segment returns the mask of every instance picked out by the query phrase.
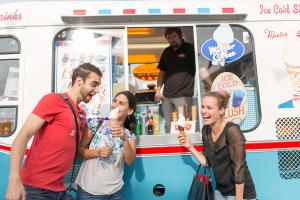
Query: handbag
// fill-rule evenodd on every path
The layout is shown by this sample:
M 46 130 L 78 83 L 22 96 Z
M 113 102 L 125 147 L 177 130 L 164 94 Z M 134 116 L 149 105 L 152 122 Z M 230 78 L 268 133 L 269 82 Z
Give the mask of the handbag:
M 200 164 L 195 174 L 194 173 L 192 184 L 191 184 L 187 199 L 190 200 L 214 200 L 214 196 L 212 186 L 212 181 L 210 169 L 208 166 L 202 166 L 201 164 Z M 204 170 L 199 170 L 201 169 L 201 165 L 203 169 Z

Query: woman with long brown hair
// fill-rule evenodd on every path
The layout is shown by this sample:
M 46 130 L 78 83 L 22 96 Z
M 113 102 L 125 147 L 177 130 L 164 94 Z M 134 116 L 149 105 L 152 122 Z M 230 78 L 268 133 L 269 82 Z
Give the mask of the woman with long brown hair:
M 82 200 L 124 200 L 123 187 L 124 183 L 122 178 L 124 173 L 124 163 L 132 164 L 136 157 L 136 147 L 135 126 L 136 120 L 135 118 L 136 102 L 134 95 L 128 91 L 122 91 L 115 95 L 112 104 L 112 109 L 116 111 L 114 119 L 110 119 L 104 122 L 96 132 L 94 136 L 85 137 L 85 139 L 80 143 L 79 154 L 85 159 L 81 167 L 75 182 L 79 187 L 77 191 L 77 199 Z
M 209 92 L 204 95 L 202 99 L 201 109 L 201 113 L 204 125 L 202 129 L 202 140 L 204 148 L 203 153 L 198 152 L 193 146 L 189 138 L 184 133 L 180 133 L 178 136 L 180 142 L 182 146 L 188 148 L 192 154 L 200 164 L 206 166 L 208 165 L 212 167 L 216 181 L 215 200 L 251 200 L 256 198 L 256 193 L 254 184 L 246 162 L 246 156 L 244 144 L 246 140 L 244 136 L 241 132 L 239 126 L 231 122 L 227 122 L 225 119 L 225 112 L 230 96 L 226 91 L 220 91 L 216 92 Z

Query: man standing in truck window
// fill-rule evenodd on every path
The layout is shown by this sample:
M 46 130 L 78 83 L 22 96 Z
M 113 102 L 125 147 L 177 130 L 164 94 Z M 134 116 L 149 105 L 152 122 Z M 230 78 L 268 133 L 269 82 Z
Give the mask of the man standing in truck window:
M 51 93 L 46 95 L 42 98 L 28 117 L 12 145 L 10 169 L 9 181 L 6 196 L 6 200 L 35 200 L 39 199 L 48 200 L 62 200 L 65 194 L 64 178 L 71 166 L 73 162 L 76 149 L 76 125 L 70 108 L 64 99 L 59 94 Z M 101 71 L 93 65 L 85 62 L 75 69 L 72 75 L 72 86 L 70 90 L 64 94 L 68 99 L 73 107 L 77 116 L 79 131 L 79 138 L 81 138 L 83 132 L 88 130 L 85 116 L 82 111 L 78 106 L 81 101 L 88 103 L 98 91 L 100 82 L 102 75 Z M 30 150 L 21 170 L 20 168 L 28 142 L 33 135 L 34 137 Z
M 195 64 L 195 59 L 194 46 L 191 44 L 184 41 L 182 37 L 182 33 L 180 27 L 170 27 L 165 29 L 165 37 L 169 44 L 169 45 L 163 52 L 160 59 L 158 66 L 160 70 L 159 76 L 158 78 L 155 96 L 156 101 L 162 101 L 162 107 L 164 115 L 165 121 L 165 129 L 166 133 L 170 133 L 171 121 L 171 114 L 176 111 L 179 106 L 185 106 L 183 105 L 191 106 L 193 98 L 194 90 Z M 160 91 L 162 86 L 164 86 L 162 97 Z

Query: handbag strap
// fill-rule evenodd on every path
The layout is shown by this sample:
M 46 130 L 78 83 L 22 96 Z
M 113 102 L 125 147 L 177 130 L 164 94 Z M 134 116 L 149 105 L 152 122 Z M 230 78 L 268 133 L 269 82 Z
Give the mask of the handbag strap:
M 73 187 L 72 186 L 73 178 L 75 169 L 75 165 L 77 157 L 78 156 L 76 156 L 78 152 L 79 136 L 79 127 L 77 119 L 76 113 L 69 99 L 64 94 L 60 93 L 58 94 L 62 97 L 69 107 L 71 109 L 75 123 L 76 127 L 76 148 L 74 158 L 72 170 L 71 177 L 71 182 L 69 188 Z
M 196 172 L 198 174 L 202 165 L 200 163 L 199 165 Z
M 199 165 L 197 169 L 196 174 L 200 174 L 199 173 L 202 165 L 204 169 L 204 173 L 202 174 L 209 176 L 207 177 L 211 178 L 211 174 L 209 165 L 205 166 L 200 164 Z

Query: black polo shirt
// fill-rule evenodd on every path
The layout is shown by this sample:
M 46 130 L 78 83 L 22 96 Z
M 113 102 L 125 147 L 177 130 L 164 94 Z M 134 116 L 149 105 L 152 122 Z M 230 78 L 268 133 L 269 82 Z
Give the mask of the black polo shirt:
M 167 47 L 162 54 L 160 60 L 158 67 L 161 70 L 165 71 L 164 87 L 163 94 L 166 97 L 192 97 L 194 93 L 194 88 L 195 66 L 195 59 L 194 46 L 191 44 L 183 41 L 183 43 L 180 48 L 175 51 L 170 47 Z

